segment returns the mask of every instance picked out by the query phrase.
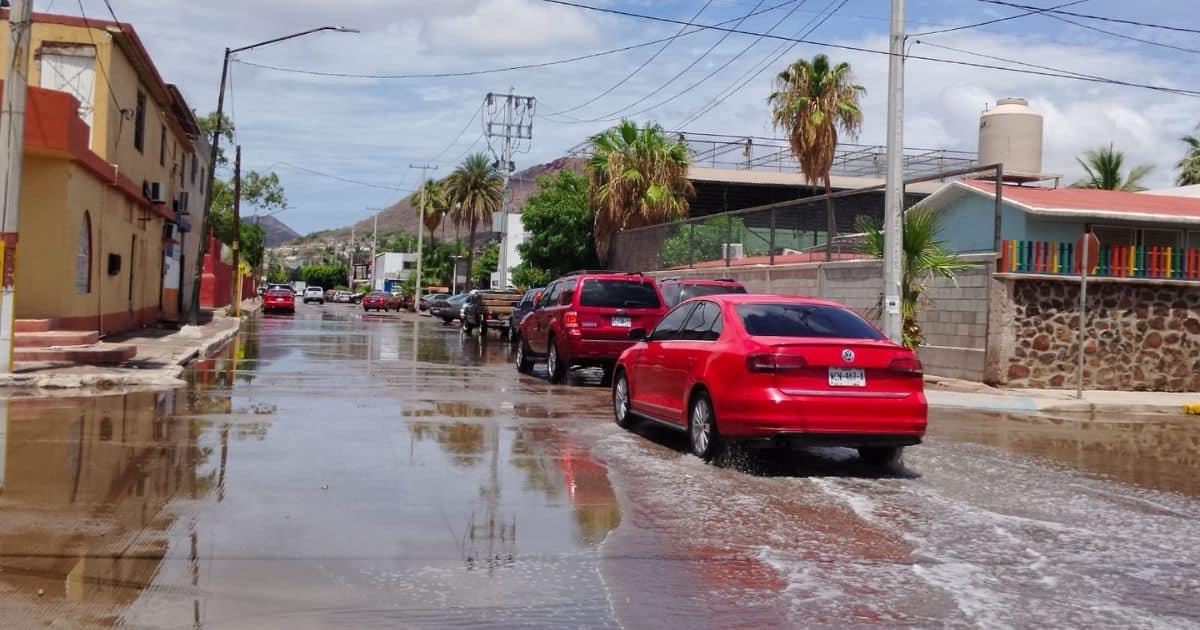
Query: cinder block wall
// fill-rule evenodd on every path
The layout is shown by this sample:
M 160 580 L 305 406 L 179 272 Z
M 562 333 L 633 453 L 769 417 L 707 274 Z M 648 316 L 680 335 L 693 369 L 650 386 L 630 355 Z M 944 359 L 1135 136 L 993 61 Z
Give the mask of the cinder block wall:
M 939 277 L 922 279 L 929 302 L 919 320 L 926 333 L 926 343 L 919 351 L 927 374 L 981 381 L 984 376 L 984 361 L 988 330 L 988 283 L 995 261 L 995 255 L 979 254 L 962 257 L 973 267 L 957 275 L 957 283 Z M 881 298 L 882 264 L 876 260 L 766 266 L 755 266 L 657 272 L 649 274 L 658 277 L 695 277 L 732 278 L 740 282 L 751 292 L 822 297 L 844 303 L 878 323 Z

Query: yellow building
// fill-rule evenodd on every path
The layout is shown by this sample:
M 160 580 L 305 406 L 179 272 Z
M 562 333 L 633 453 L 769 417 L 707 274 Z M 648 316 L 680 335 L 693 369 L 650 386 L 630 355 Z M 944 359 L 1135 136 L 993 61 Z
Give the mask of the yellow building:
M 179 309 L 181 284 L 190 288 L 191 273 L 179 271 L 194 264 L 194 256 L 180 263 L 179 225 L 187 223 L 179 213 L 191 211 L 198 221 L 209 167 L 197 122 L 176 88 L 165 83 L 131 25 L 48 14 L 34 14 L 31 38 L 31 56 L 16 284 L 18 319 L 53 319 L 56 328 L 110 332 L 148 324 Z M 0 53 L 6 54 L 6 41 L 0 37 Z M 6 11 L 0 26 L 8 32 Z M 191 252 L 200 239 L 191 235 Z

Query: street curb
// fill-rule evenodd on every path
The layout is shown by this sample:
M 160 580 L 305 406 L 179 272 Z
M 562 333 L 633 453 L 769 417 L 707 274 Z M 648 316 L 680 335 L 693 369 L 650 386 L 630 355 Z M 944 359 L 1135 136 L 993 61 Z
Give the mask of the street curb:
M 1186 412 L 1182 406 L 1174 403 L 1168 404 L 1139 403 L 1135 404 L 1111 403 L 1098 403 L 1085 400 L 1069 400 L 971 393 L 935 391 L 925 391 L 929 409 L 971 410 L 1004 413 L 1022 413 L 1026 414 L 1049 413 L 1123 414 L 1128 415 L 1159 414 L 1180 414 Z

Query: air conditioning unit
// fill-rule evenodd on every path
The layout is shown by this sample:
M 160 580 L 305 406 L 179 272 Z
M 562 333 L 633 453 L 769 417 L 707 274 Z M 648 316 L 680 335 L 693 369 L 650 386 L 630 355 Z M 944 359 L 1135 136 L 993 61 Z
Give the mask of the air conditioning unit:
M 149 195 L 148 193 L 149 200 L 153 203 L 165 203 L 164 191 L 162 182 L 152 181 L 149 184 Z
M 180 193 L 178 203 L 178 213 L 182 215 L 186 215 L 190 214 L 189 209 L 190 193 L 186 191 Z
M 742 243 L 727 243 L 722 245 L 722 257 L 725 259 L 738 260 L 744 258 L 744 247 Z
M 174 231 L 176 227 L 174 223 L 165 223 L 163 227 L 163 240 L 170 240 L 174 238 Z

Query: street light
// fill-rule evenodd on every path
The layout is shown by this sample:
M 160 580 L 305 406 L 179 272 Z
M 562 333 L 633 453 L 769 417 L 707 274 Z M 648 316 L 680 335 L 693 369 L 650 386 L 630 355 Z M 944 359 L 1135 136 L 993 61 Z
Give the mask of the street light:
M 346 33 L 359 33 L 359 30 L 342 26 L 324 26 L 236 48 L 225 47 L 215 124 L 211 140 L 209 169 L 205 197 L 200 219 L 199 233 L 201 240 L 199 253 L 197 257 L 190 310 L 189 323 L 195 325 L 198 319 L 200 286 L 203 269 L 203 258 L 207 252 L 208 244 L 206 229 L 206 222 L 212 200 L 212 195 L 219 150 L 219 142 L 223 128 L 223 104 L 230 60 L 233 54 L 258 48 L 323 31 L 332 31 Z M 240 218 L 235 214 L 233 228 L 235 241 L 232 245 L 233 267 L 236 273 L 238 263 Z

